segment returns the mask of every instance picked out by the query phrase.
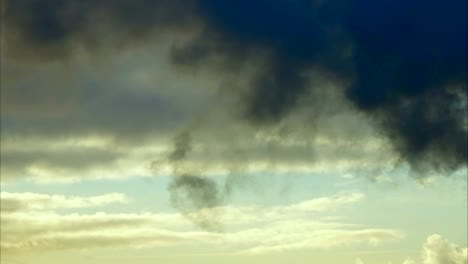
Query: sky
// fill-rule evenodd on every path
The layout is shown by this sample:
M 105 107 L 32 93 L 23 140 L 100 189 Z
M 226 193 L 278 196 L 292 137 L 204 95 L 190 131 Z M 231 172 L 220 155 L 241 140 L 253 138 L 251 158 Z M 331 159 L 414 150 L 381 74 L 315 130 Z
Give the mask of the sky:
M 150 263 L 341 264 L 467 264 L 468 202 L 468 121 L 467 116 L 468 8 L 466 0 L 435 1 L 365 0 L 81 0 L 1 0 L 0 62 L 1 106 L 0 261 L 6 264 Z

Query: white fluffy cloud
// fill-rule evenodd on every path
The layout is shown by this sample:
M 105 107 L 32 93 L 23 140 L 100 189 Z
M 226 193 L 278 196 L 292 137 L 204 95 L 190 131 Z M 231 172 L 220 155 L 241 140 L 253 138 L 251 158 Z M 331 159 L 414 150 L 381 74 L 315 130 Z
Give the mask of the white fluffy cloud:
M 463 248 L 450 242 L 439 235 L 435 234 L 428 237 L 423 247 L 423 264 L 467 264 L 468 248 Z
M 428 237 L 423 245 L 422 250 L 422 254 L 420 263 L 410 258 L 404 260 L 403 264 L 415 264 L 419 263 L 424 264 L 467 264 L 468 260 L 468 248 L 466 247 L 464 248 L 450 242 L 448 240 L 437 234 L 435 234 Z M 358 258 L 355 263 L 358 264 L 364 264 L 365 262 Z

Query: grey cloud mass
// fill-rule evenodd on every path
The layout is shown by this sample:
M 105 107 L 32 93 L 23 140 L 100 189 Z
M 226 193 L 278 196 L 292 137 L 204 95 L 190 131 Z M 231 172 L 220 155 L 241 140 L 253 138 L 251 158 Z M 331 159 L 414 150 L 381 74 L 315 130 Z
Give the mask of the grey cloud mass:
M 115 251 L 120 262 L 120 249 L 138 260 L 157 258 L 163 262 L 228 259 L 247 259 L 279 262 L 291 256 L 291 261 L 307 256 L 329 257 L 332 264 L 356 253 L 357 262 L 378 261 L 381 255 L 401 254 L 391 258 L 401 262 L 415 240 L 418 246 L 423 238 L 435 231 L 460 244 L 460 223 L 466 219 L 460 193 L 465 192 L 468 163 L 468 0 L 63 0 L 0 0 L 0 130 L 1 239 L 2 261 L 19 256 L 46 263 L 49 256 L 93 258 L 97 263 Z M 404 264 L 466 264 L 467 248 L 455 245 L 439 235 L 428 236 L 419 258 L 407 259 Z M 393 243 L 405 238 L 408 231 L 408 237 L 400 246 Z
M 467 154 L 466 99 L 466 41 L 466 25 L 461 23 L 466 16 L 466 1 L 443 2 L 430 1 L 421 9 L 422 2 L 396 4 L 388 0 L 378 5 L 363 0 L 351 2 L 341 1 L 316 2 L 297 0 L 289 4 L 281 0 L 268 2 L 233 1 L 219 2 L 207 0 L 179 1 L 121 1 L 20 0 L 2 2 L 2 138 L 38 136 L 48 138 L 79 137 L 95 134 L 115 138 L 118 145 L 158 138 L 169 139 L 200 116 L 217 116 L 204 119 L 202 126 L 189 133 L 213 140 L 213 156 L 230 157 L 257 160 L 256 154 L 236 150 L 245 148 L 229 142 L 242 142 L 243 131 L 236 133 L 228 130 L 240 128 L 260 133 L 274 129 L 281 130 L 281 141 L 291 131 L 301 127 L 307 142 L 323 134 L 354 144 L 349 138 L 366 137 L 369 130 L 339 117 L 345 111 L 376 128 L 375 136 L 421 175 L 433 170 L 446 175 L 465 167 Z M 308 143 L 288 154 L 276 154 L 274 143 L 256 152 L 267 153 L 275 163 L 306 163 L 329 155 L 360 156 L 344 151 L 320 150 Z M 288 126 L 290 120 L 297 120 L 297 126 Z M 337 94 L 333 99 L 327 98 L 327 93 Z M 216 151 L 226 145 L 221 156 Z M 16 154 L 11 152 L 5 154 L 7 158 Z M 107 162 L 97 157 L 95 162 Z M 391 25 L 385 21 L 398 21 Z
M 219 211 L 216 207 L 220 207 L 223 203 L 221 194 L 218 190 L 216 183 L 212 180 L 204 177 L 193 175 L 177 175 L 168 187 L 170 194 L 170 200 L 172 205 L 187 217 L 191 221 L 202 228 L 211 231 L 217 231 L 221 230 L 221 224 L 218 218 Z

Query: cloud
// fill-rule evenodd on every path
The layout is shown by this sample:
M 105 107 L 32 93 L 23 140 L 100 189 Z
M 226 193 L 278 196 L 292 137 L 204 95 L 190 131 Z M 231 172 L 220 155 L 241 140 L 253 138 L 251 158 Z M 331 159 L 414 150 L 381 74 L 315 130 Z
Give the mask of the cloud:
M 176 73 L 164 67 L 167 63 L 161 58 L 167 48 L 159 47 L 146 50 L 132 56 L 116 56 L 112 61 L 100 66 L 86 60 L 78 65 L 64 65 L 60 63 L 52 63 L 46 66 L 38 65 L 26 65 L 14 63 L 6 63 L 2 70 L 2 117 L 5 124 L 2 128 L 2 137 L 14 135 L 59 138 L 72 135 L 111 135 L 122 141 L 137 141 L 175 129 L 193 114 L 202 111 L 202 103 L 210 99 L 211 92 L 207 89 L 199 88 L 196 93 L 189 91 L 196 82 L 188 84 L 185 80 L 178 78 Z M 147 59 L 150 54 L 156 61 Z M 152 77 L 145 77 L 150 73 Z
M 410 258 L 406 258 L 402 264 L 414 264 L 418 263 L 427 264 L 466 264 L 468 260 L 468 247 L 463 248 L 457 245 L 450 242 L 446 239 L 439 235 L 435 234 L 428 237 L 422 247 L 422 255 L 421 262 L 418 262 Z M 355 264 L 365 264 L 361 259 L 357 259 Z
M 29 117 L 24 120 L 14 118 L 10 121 L 9 115 L 4 115 L 1 152 L 2 162 L 2 182 L 25 178 L 37 181 L 75 181 L 100 178 L 124 178 L 136 176 L 163 176 L 179 174 L 190 174 L 204 176 L 233 174 L 241 172 L 247 174 L 260 172 L 267 173 L 313 173 L 370 175 L 381 174 L 392 170 L 396 163 L 397 158 L 386 142 L 373 132 L 364 119 L 345 107 L 333 115 L 333 119 L 323 117 L 317 119 L 316 123 L 304 124 L 303 117 L 292 117 L 283 121 L 277 126 L 261 129 L 254 128 L 235 121 L 229 114 L 220 111 L 203 116 L 202 120 L 194 125 L 185 125 L 185 121 L 179 121 L 181 128 L 176 129 L 155 116 L 154 123 L 150 117 L 152 109 L 140 109 L 141 105 L 135 108 L 129 107 L 127 114 L 139 112 L 142 116 L 136 121 L 127 122 L 127 117 L 109 114 L 109 120 L 92 120 L 97 115 L 86 115 L 93 123 L 89 124 L 78 115 L 69 117 L 64 123 L 55 117 L 45 120 L 41 118 Z M 182 136 L 180 144 L 190 149 L 182 151 L 181 146 L 174 145 L 178 135 L 188 134 L 188 144 Z M 99 104 L 100 109 L 95 109 L 100 113 L 108 111 L 107 106 Z M 334 99 L 327 97 L 322 99 L 325 103 Z M 174 159 L 183 153 L 183 159 Z M 103 89 L 104 94 L 113 92 Z M 145 124 L 131 123 L 140 121 Z M 189 115 L 194 118 L 199 114 Z M 60 121 L 60 126 L 53 125 Z
M 194 230 L 192 224 L 179 214 L 169 213 L 113 213 L 99 212 L 92 214 L 70 213 L 61 214 L 53 210 L 89 206 L 98 206 L 109 200 L 118 200 L 113 193 L 92 198 L 51 196 L 46 199 L 54 201 L 55 205 L 39 206 L 32 208 L 20 207 L 16 210 L 10 210 L 2 206 L 1 229 L 2 241 L 1 239 L 2 253 L 11 254 L 31 251 L 38 252 L 53 250 L 72 250 L 113 247 L 123 247 L 128 248 L 194 245 L 204 245 L 227 254 L 239 254 L 243 255 L 260 254 L 277 251 L 288 251 L 309 248 L 319 249 L 344 247 L 349 245 L 360 244 L 372 246 L 389 241 L 401 239 L 404 235 L 400 231 L 389 229 L 375 229 L 349 223 L 344 223 L 333 220 L 317 220 L 317 214 L 321 215 L 332 211 L 338 206 L 348 206 L 359 201 L 354 194 L 345 193 L 329 197 L 322 197 L 300 203 L 274 207 L 259 207 L 225 206 L 218 208 L 224 212 L 222 216 L 224 228 L 223 232 L 212 233 Z M 38 194 L 13 194 L 2 195 L 2 203 L 12 199 L 7 197 L 20 197 L 24 200 L 36 201 L 44 197 Z M 314 205 L 304 208 L 297 206 L 305 203 Z M 337 200 L 332 206 L 327 200 Z
M 235 176 L 229 175 L 221 182 L 208 177 L 197 175 L 198 172 L 190 172 L 194 170 L 202 171 L 205 175 L 210 169 L 210 165 L 202 165 L 202 161 L 197 161 L 192 167 L 188 163 L 191 161 L 189 156 L 194 149 L 194 147 L 191 131 L 185 130 L 173 139 L 173 149 L 167 155 L 166 159 L 153 162 L 152 166 L 155 170 L 160 169 L 161 163 L 167 162 L 172 168 L 174 176 L 168 186 L 171 204 L 197 225 L 209 231 L 218 231 L 222 230 L 222 224 L 220 220 L 220 215 L 223 211 L 219 209 L 229 197 L 233 190 L 244 187 Z M 354 196 L 348 197 L 338 197 L 325 198 L 322 200 L 314 200 L 307 203 L 298 204 L 296 208 L 291 211 L 300 210 L 306 211 L 313 210 L 320 211 L 322 205 L 324 210 L 346 203 L 352 203 L 361 199 L 363 194 L 355 194 Z M 225 163 L 230 161 L 221 159 L 215 162 L 214 157 L 205 159 L 210 163 L 214 163 L 223 167 L 231 167 Z M 195 156 L 207 157 L 205 153 L 201 153 Z M 255 153 L 255 149 L 250 149 L 250 154 Z M 214 155 L 219 158 L 223 153 Z M 239 166 L 246 166 L 245 161 Z M 268 161 L 273 164 L 276 161 Z M 225 150 L 221 152 L 230 152 Z M 257 144 L 256 148 L 260 148 Z
M 3 35 L 2 75 L 9 77 L 3 83 L 2 114 L 10 130 L 24 131 L 23 125 L 51 133 L 56 129 L 77 132 L 103 131 L 136 138 L 162 128 L 175 129 L 174 119 L 182 122 L 192 109 L 183 108 L 182 114 L 169 98 L 155 94 L 115 89 L 121 85 L 134 86 L 123 81 L 108 84 L 112 92 L 101 93 L 99 79 L 92 74 L 100 63 L 82 63 L 88 59 L 98 61 L 101 54 L 112 54 L 112 59 L 130 49 L 137 55 L 136 47 L 152 48 L 158 43 L 159 54 L 149 56 L 141 61 L 163 61 L 169 57 L 174 67 L 166 71 L 178 76 L 170 81 L 175 82 L 197 70 L 207 79 L 216 80 L 212 85 L 223 87 L 215 96 L 198 101 L 188 95 L 186 101 L 213 109 L 214 102 L 230 106 L 228 110 L 251 126 L 261 128 L 279 124 L 305 106 L 310 110 L 302 123 L 315 123 L 317 115 L 333 116 L 321 102 L 322 80 L 336 84 L 338 93 L 346 100 L 331 104 L 329 108 L 338 108 L 344 103 L 366 115 L 388 141 L 401 158 L 418 170 L 433 169 L 444 172 L 452 172 L 466 165 L 466 68 L 466 1 L 430 1 L 399 4 L 388 0 L 379 4 L 364 1 L 309 1 L 305 0 L 264 2 L 195 0 L 191 1 L 139 0 L 128 3 L 124 1 L 84 1 L 56 0 L 46 3 L 36 0 L 2 1 L 2 28 L 8 33 Z M 49 115 L 34 124 L 16 114 L 29 112 L 31 106 L 39 107 Z M 188 88 L 174 93 L 179 97 L 200 90 Z M 115 76 L 125 71 L 113 68 L 106 64 Z M 152 86 L 158 86 L 166 77 L 162 74 Z M 128 68 L 144 64 L 133 61 Z M 42 61 L 36 68 L 30 61 Z M 88 74 L 75 74 L 83 69 Z
M 19 175 L 37 175 L 43 178 L 54 178 L 54 175 L 60 175 L 59 177 L 65 179 L 73 179 L 73 174 L 84 173 L 95 170 L 100 170 L 104 165 L 117 163 L 118 159 L 121 154 L 117 152 L 89 147 L 76 147 L 65 150 L 53 150 L 45 148 L 40 150 L 27 149 L 2 151 L 1 161 L 2 163 L 1 171 L 7 179 Z
M 324 249 L 344 247 L 350 245 L 361 244 L 375 246 L 385 242 L 401 240 L 405 235 L 399 231 L 384 229 L 380 230 L 376 229 L 352 230 L 315 230 L 310 226 L 298 226 L 300 227 L 288 229 L 276 228 L 277 232 L 284 233 L 271 238 L 272 230 L 267 230 L 263 240 L 259 240 L 260 245 L 238 252 L 238 254 L 249 255 L 265 254 L 275 252 L 284 252 L 305 249 Z M 257 230 L 258 234 L 263 231 Z M 299 234 L 306 233 L 303 235 Z
M 416 264 L 416 263 L 413 259 L 409 258 L 406 258 L 403 263 L 404 264 Z
M 194 22 L 192 4 L 188 1 L 151 1 L 141 0 L 135 1 L 130 4 L 124 1 L 82 1 L 78 4 L 68 0 L 55 0 L 47 3 L 34 0 L 21 0 L 19 1 L 2 1 L 2 22 L 7 33 L 2 37 L 6 44 L 6 53 L 17 58 L 43 60 L 55 60 L 73 56 L 84 50 L 88 52 L 103 52 L 107 48 L 119 49 L 119 47 L 137 45 L 142 39 L 146 39 L 157 33 L 161 34 L 188 27 Z M 36 49 L 40 51 L 36 53 L 26 51 Z M 100 37 L 107 32 L 112 34 L 107 34 L 108 38 Z
M 113 203 L 127 203 L 128 199 L 125 195 L 118 193 L 112 193 L 99 196 L 89 197 L 67 197 L 59 195 L 51 195 L 31 193 L 17 193 L 1 192 L 1 207 L 2 212 L 14 212 L 26 210 L 43 210 L 66 209 L 70 209 L 103 206 Z
M 206 230 L 215 231 L 220 230 L 220 225 L 218 217 L 218 210 L 216 207 L 222 206 L 222 194 L 218 191 L 216 183 L 212 180 L 207 178 L 193 175 L 177 175 L 168 187 L 170 194 L 170 198 L 171 204 L 189 218 L 193 222 Z
M 468 260 L 468 248 L 462 248 L 457 245 L 451 243 L 439 235 L 435 234 L 428 237 L 423 247 L 423 264 L 446 264 L 450 263 L 457 264 L 466 264 Z
M 274 123 L 292 113 L 300 106 L 302 98 L 311 90 L 321 89 L 308 81 L 307 73 L 315 69 L 347 84 L 343 90 L 350 102 L 358 109 L 374 119 L 401 157 L 418 169 L 425 169 L 425 165 L 432 169 L 445 169 L 449 171 L 466 165 L 466 68 L 466 30 L 466 3 L 461 1 L 446 3 L 436 1 L 396 4 L 393 0 L 377 4 L 366 1 L 349 2 L 343 1 L 323 1 L 318 3 L 309 1 L 281 1 L 252 3 L 248 1 L 230 1 L 221 3 L 209 0 L 200 2 L 202 9 L 202 17 L 208 21 L 205 30 L 184 46 L 174 49 L 173 59 L 175 63 L 197 68 L 204 65 L 210 65 L 210 59 L 222 57 L 213 68 L 232 69 L 235 73 L 240 65 L 258 62 L 257 69 L 247 84 L 246 94 L 240 103 L 245 115 L 253 124 Z M 322 110 L 311 105 L 316 112 Z M 219 64 L 229 66 L 220 68 Z
M 162 223 L 169 227 L 171 221 L 178 220 L 177 216 L 173 216 L 142 214 L 115 214 L 97 213 L 93 215 L 72 214 L 66 215 L 61 215 L 54 213 L 16 213 L 2 216 L 2 251 L 8 252 L 36 251 L 50 250 L 83 249 L 110 247 L 149 247 L 159 245 L 173 244 L 178 241 L 183 239 L 184 233 L 171 232 L 162 228 L 151 228 Z
M 344 194 L 327 197 L 315 199 L 303 202 L 297 204 L 292 207 L 288 208 L 294 210 L 313 211 L 327 211 L 348 204 L 352 204 L 360 201 L 364 198 L 364 194 L 360 193 L 349 193 L 351 194 L 343 195 Z
M 231 156 L 227 158 L 223 157 L 224 154 L 230 155 L 233 151 L 226 148 L 216 151 L 212 157 L 207 157 L 206 149 L 213 152 L 213 149 L 226 144 L 215 143 L 212 137 L 208 143 L 212 145 L 207 148 L 202 145 L 202 153 L 197 153 L 193 139 L 193 133 L 200 124 L 189 127 L 173 138 L 173 149 L 166 156 L 159 160 L 154 161 L 151 165 L 156 171 L 161 169 L 161 165 L 167 164 L 172 170 L 173 176 L 168 186 L 171 204 L 178 210 L 182 212 L 186 217 L 199 226 L 210 231 L 218 231 L 222 230 L 222 225 L 220 219 L 221 210 L 219 209 L 229 197 L 234 189 L 246 187 L 240 183 L 238 179 L 232 179 L 236 176 L 229 175 L 222 181 L 216 181 L 210 177 L 202 176 L 210 172 L 211 164 L 215 164 L 222 169 L 231 167 L 231 170 L 235 170 L 232 165 L 226 164 L 235 157 Z M 343 201 L 335 200 L 343 197 L 332 197 L 334 199 L 324 198 L 324 200 L 314 201 L 297 205 L 297 209 L 307 211 L 311 208 L 317 210 L 322 210 L 316 206 L 324 205 L 325 209 L 334 205 L 338 205 Z M 266 153 L 271 152 L 271 147 L 263 151 L 263 146 L 256 144 L 255 148 L 248 148 L 246 155 L 250 155 L 250 160 L 258 149 L 262 152 Z M 273 137 L 263 135 L 259 138 L 268 144 L 271 140 L 281 146 L 286 142 L 278 141 Z M 292 153 L 288 152 L 283 156 L 281 153 L 281 159 L 277 160 L 267 160 L 268 165 L 276 163 L 285 162 L 284 158 L 292 156 Z M 240 160 L 237 170 L 245 171 L 245 166 L 249 166 L 247 160 Z M 349 197 L 351 200 L 345 202 L 353 203 L 361 198 L 360 193 L 353 197 Z M 244 159 L 241 153 L 237 153 L 237 156 Z M 200 143 L 196 141 L 198 149 L 200 149 Z M 298 159 L 302 153 L 292 159 Z M 290 142 L 287 146 L 292 143 L 295 147 L 295 142 Z M 197 157 L 203 157 L 203 161 Z M 192 157 L 197 158 L 194 162 Z

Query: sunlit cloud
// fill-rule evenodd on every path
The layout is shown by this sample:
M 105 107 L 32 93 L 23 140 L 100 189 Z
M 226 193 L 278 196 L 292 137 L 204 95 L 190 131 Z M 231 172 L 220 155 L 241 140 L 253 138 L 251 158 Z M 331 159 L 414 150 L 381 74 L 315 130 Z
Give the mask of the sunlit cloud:
M 422 247 L 420 261 L 417 261 L 409 257 L 404 260 L 403 264 L 466 264 L 468 260 L 468 247 L 462 247 L 451 242 L 441 236 L 437 234 L 433 234 L 427 238 Z M 358 264 L 365 264 L 366 262 L 358 258 L 355 263 Z
M 2 206 L 2 251 L 12 252 L 76 249 L 119 247 L 133 248 L 146 247 L 192 245 L 198 243 L 215 247 L 222 252 L 239 255 L 265 254 L 271 252 L 313 248 L 318 249 L 333 248 L 357 244 L 363 244 L 374 246 L 385 242 L 403 239 L 404 234 L 399 230 L 367 228 L 363 226 L 350 223 L 328 220 L 318 220 L 316 215 L 334 211 L 342 206 L 353 206 L 365 197 L 359 193 L 344 193 L 310 200 L 288 205 L 263 207 L 224 206 L 216 209 L 223 211 L 219 217 L 224 227 L 222 232 L 197 231 L 192 224 L 179 214 L 146 212 L 142 213 L 113 213 L 99 212 L 92 214 L 71 213 L 67 214 L 59 213 L 54 210 L 69 208 L 97 207 L 114 202 L 127 202 L 128 198 L 119 194 L 108 194 L 92 197 L 73 197 L 55 196 L 27 193 L 2 193 L 2 204 L 10 204 L 9 208 Z M 12 210 L 13 201 L 30 206 L 17 206 Z
M 66 197 L 62 195 L 50 195 L 31 193 L 17 193 L 1 192 L 1 213 L 12 212 L 34 210 L 72 209 L 101 206 L 104 206 L 113 203 L 127 203 L 128 199 L 124 194 L 116 193 L 112 193 L 99 196 L 87 197 Z

